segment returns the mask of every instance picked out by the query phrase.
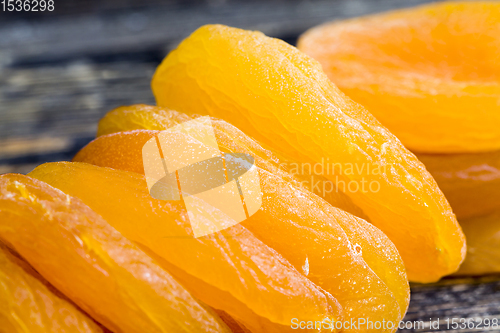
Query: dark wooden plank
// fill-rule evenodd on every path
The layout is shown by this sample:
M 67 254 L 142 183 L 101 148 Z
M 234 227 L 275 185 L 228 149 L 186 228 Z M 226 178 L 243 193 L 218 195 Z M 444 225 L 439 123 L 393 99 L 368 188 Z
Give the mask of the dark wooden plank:
M 24 138 L 33 136 L 89 136 L 94 134 L 98 121 L 103 113 L 119 105 L 138 103 L 155 103 L 150 89 L 150 79 L 157 64 L 139 63 L 112 63 L 100 65 L 76 62 L 61 66 L 57 66 L 22 69 L 3 69 L 0 78 L 0 140 L 11 138 Z
M 66 58 L 87 55 L 101 55 L 107 53 L 117 53 L 144 50 L 162 50 L 164 54 L 199 26 L 211 23 L 219 23 L 242 28 L 259 30 L 269 35 L 292 40 L 308 28 L 329 20 L 351 17 L 397 8 L 406 7 L 428 2 L 428 0 L 341 0 L 334 1 L 322 0 L 312 1 L 254 1 L 250 2 L 234 1 L 208 1 L 196 6 L 174 6 L 170 4 L 136 8 L 132 11 L 116 10 L 97 11 L 94 15 L 62 16 L 50 17 L 44 20 L 25 20 L 7 21 L 0 25 L 0 64 L 24 64 L 43 61 L 58 61 Z
M 147 63 L 116 62 L 99 64 L 78 61 L 58 66 L 47 66 L 32 68 L 3 68 L 0 77 L 0 173 L 13 172 L 29 172 L 36 164 L 60 160 L 70 160 L 74 154 L 94 137 L 99 119 L 108 111 L 118 106 L 139 103 L 153 104 L 154 100 L 150 88 L 150 80 L 157 63 Z
M 435 332 L 453 330 L 451 326 L 453 318 L 459 319 L 462 318 L 475 320 L 476 326 L 486 318 L 490 320 L 494 318 L 500 321 L 500 275 L 471 278 L 446 278 L 437 283 L 431 284 L 411 284 L 412 295 L 410 306 L 404 321 L 408 321 L 412 322 L 423 321 L 427 326 L 420 329 L 404 329 L 399 331 L 404 332 Z M 464 333 L 471 332 L 500 332 L 500 327 L 495 328 L 491 327 L 488 329 L 484 327 L 478 329 L 459 329 L 459 331 Z M 439 329 L 429 329 L 429 321 L 435 321 L 439 319 Z

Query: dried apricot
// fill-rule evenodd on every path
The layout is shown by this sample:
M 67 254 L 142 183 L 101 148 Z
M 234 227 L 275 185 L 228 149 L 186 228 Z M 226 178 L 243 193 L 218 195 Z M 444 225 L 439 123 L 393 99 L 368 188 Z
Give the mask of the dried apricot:
M 245 152 L 253 156 L 260 167 L 272 173 L 278 174 L 286 180 L 298 182 L 299 187 L 308 189 L 323 198 L 334 206 L 342 209 L 364 219 L 367 217 L 361 209 L 357 206 L 342 192 L 332 189 L 328 191 L 313 186 L 314 182 L 321 181 L 326 182 L 324 177 L 316 175 L 291 174 L 287 172 L 294 164 L 273 152 L 272 152 L 234 126 L 221 119 L 213 118 L 211 120 L 214 132 L 221 150 L 225 152 Z M 163 130 L 194 118 L 199 115 L 189 116 L 183 113 L 156 106 L 139 104 L 119 107 L 107 113 L 100 121 L 97 131 L 98 135 L 110 134 L 123 131 L 129 131 L 138 129 L 147 130 Z M 119 144 L 121 137 L 108 137 L 107 142 L 112 145 L 117 154 L 106 150 L 106 158 L 101 156 L 103 152 L 101 148 L 98 153 L 92 149 L 94 145 L 90 145 L 76 155 L 74 161 L 84 161 L 92 164 L 104 166 L 100 164 L 101 160 L 107 161 L 110 157 L 114 159 L 111 163 L 117 163 L 119 169 L 143 173 L 143 166 L 138 155 L 137 147 L 133 146 L 128 149 L 127 144 L 133 143 Z M 117 140 L 116 145 L 110 140 Z M 120 162 L 125 160 L 129 162 Z
M 332 81 L 346 94 L 369 109 L 379 120 L 398 136 L 409 149 L 420 152 L 417 156 L 436 180 L 448 200 L 464 230 L 469 246 L 467 258 L 458 273 L 480 273 L 500 268 L 494 265 L 497 244 L 492 233 L 497 227 L 495 215 L 499 210 L 500 141 L 498 103 L 500 96 L 499 66 L 500 42 L 500 29 L 498 23 L 500 16 L 500 4 L 493 2 L 447 2 L 327 24 L 311 29 L 300 38 L 299 48 L 319 61 Z
M 195 239 L 182 201 L 162 201 L 150 197 L 144 176 L 136 173 L 95 166 L 85 163 L 60 162 L 41 165 L 31 172 L 30 176 L 43 180 L 69 194 L 77 197 L 99 214 L 126 237 L 149 249 L 177 268 L 176 277 L 190 290 L 197 291 L 200 285 L 192 279 L 203 281 L 206 286 L 205 291 L 194 293 L 204 302 L 218 309 L 224 310 L 252 331 L 261 332 L 279 332 L 291 330 L 290 321 L 300 313 L 303 318 L 311 321 L 336 320 L 342 319 L 342 309 L 336 300 L 303 276 L 277 252 L 265 245 L 243 226 L 237 225 L 219 232 Z M 208 214 L 217 214 L 209 210 Z
M 53 292 L 53 288 L 47 287 L 47 282 L 23 260 L 15 255 L 4 245 L 0 242 L 0 331 L 7 333 L 27 333 L 82 332 L 102 332 L 101 328 L 91 319 L 72 304 L 57 294 Z
M 461 225 L 467 238 L 468 246 L 466 259 L 457 273 L 459 275 L 479 275 L 489 273 L 495 273 L 500 272 L 500 213 L 496 212 L 489 215 L 462 220 L 460 222 Z
M 468 246 L 466 259 L 457 273 L 461 275 L 468 274 L 478 274 L 500 272 L 500 254 L 499 250 L 500 240 L 500 203 L 498 199 L 500 195 L 500 151 L 495 152 L 468 154 L 417 154 L 418 158 L 424 163 L 426 167 L 436 180 L 451 204 L 467 239 Z
M 500 210 L 500 151 L 495 152 L 468 154 L 417 154 L 417 156 L 424 164 L 436 181 L 450 203 L 460 223 L 465 219 L 487 215 Z
M 409 299 L 409 290 L 403 264 L 395 247 L 383 233 L 365 221 L 333 207 L 315 195 L 300 187 L 282 172 L 271 168 L 272 162 L 266 164 L 263 159 L 256 155 L 255 160 L 258 167 L 263 195 L 262 208 L 242 224 L 268 245 L 275 249 L 300 270 L 306 263 L 308 267 L 306 273 L 309 279 L 336 297 L 345 310 L 346 320 L 361 318 L 366 318 L 372 321 L 384 320 L 398 323 L 406 311 Z M 81 150 L 73 160 L 119 169 L 144 172 L 142 168 L 142 146 L 159 131 L 135 130 L 128 132 L 120 132 L 99 137 Z M 222 121 L 213 121 L 218 145 L 231 152 L 242 152 L 252 155 L 253 151 L 246 147 L 258 147 L 257 143 L 244 135 L 229 136 L 231 125 Z M 171 112 L 169 119 L 174 119 L 175 112 Z M 168 123 L 164 118 L 165 122 L 157 122 L 157 126 Z M 126 121 L 126 115 L 122 120 L 123 125 Z M 151 123 L 146 126 L 153 127 Z
M 440 3 L 330 23 L 313 28 L 302 35 L 298 43 L 299 49 L 320 62 L 329 78 L 347 95 L 364 106 L 405 144 L 411 151 L 431 153 L 470 152 L 500 150 L 500 115 L 498 109 L 500 94 L 500 24 L 500 4 L 496 2 L 464 2 Z
M 192 119 L 188 116 L 165 108 L 141 104 L 135 104 L 135 105 L 119 107 L 107 113 L 99 122 L 97 132 L 97 136 L 109 134 L 121 131 L 128 131 L 137 129 L 162 130 L 166 128 L 165 124 L 175 124 Z
M 260 33 L 215 25 L 198 29 L 165 58 L 153 77 L 152 86 L 158 105 L 191 114 L 198 113 L 207 114 L 224 119 L 290 159 L 309 165 L 329 163 L 325 176 L 337 184 L 368 217 L 371 223 L 383 231 L 395 244 L 404 261 L 410 281 L 431 282 L 456 271 L 464 258 L 466 249 L 464 236 L 448 203 L 431 176 L 420 161 L 402 145 L 400 141 L 360 105 L 349 99 L 329 81 L 318 63 L 285 42 L 267 37 Z M 370 188 L 361 188 L 368 182 L 374 185 Z
M 143 252 L 110 226 L 97 214 L 75 197 L 70 196 L 40 181 L 23 175 L 7 174 L 0 176 L 0 238 L 4 240 L 26 259 L 42 276 L 94 318 L 111 330 L 117 332 L 229 332 L 229 330 L 216 314 L 199 304 L 180 284 Z

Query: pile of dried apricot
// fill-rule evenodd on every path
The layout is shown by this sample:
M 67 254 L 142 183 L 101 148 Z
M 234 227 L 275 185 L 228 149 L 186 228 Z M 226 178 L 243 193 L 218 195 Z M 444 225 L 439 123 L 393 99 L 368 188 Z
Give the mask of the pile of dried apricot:
M 349 99 L 329 81 L 318 63 L 296 49 L 280 40 L 269 38 L 258 32 L 252 32 L 221 26 L 206 26 L 197 30 L 165 58 L 153 77 L 152 86 L 158 105 L 190 114 L 203 113 L 226 120 L 278 153 L 298 163 L 301 169 L 318 164 L 325 166 L 321 175 L 338 185 L 337 189 L 345 193 L 366 215 L 371 223 L 383 231 L 396 246 L 404 261 L 410 281 L 431 282 L 457 270 L 465 255 L 464 237 L 449 205 L 434 180 L 419 160 L 403 146 L 401 142 L 360 105 Z
M 8 303 L 0 306 L 0 323 L 14 332 L 84 331 L 143 332 L 260 332 L 395 332 L 408 307 L 410 296 L 408 281 L 433 282 L 458 270 L 466 255 L 465 237 L 448 202 L 424 164 L 366 109 L 342 93 L 327 77 L 318 62 L 288 44 L 260 33 L 211 24 L 197 30 L 166 57 L 153 76 L 152 87 L 158 106 L 138 105 L 124 106 L 111 111 L 100 121 L 96 137 L 69 162 L 45 163 L 26 175 L 10 174 L 0 175 L 0 272 L 0 281 Z M 235 183 L 247 218 L 233 224 L 231 214 L 211 204 L 215 198 L 186 191 L 185 170 L 195 164 L 182 164 L 187 160 L 198 161 L 203 154 L 210 154 L 209 162 L 220 167 L 227 183 Z M 450 171 L 456 179 L 443 189 L 454 205 L 461 201 L 457 187 L 479 187 L 484 198 L 494 191 L 495 177 L 484 183 L 472 176 L 465 180 L 458 175 L 476 167 L 476 159 L 459 158 L 442 170 L 442 157 L 422 157 L 432 173 L 444 184 Z M 257 208 L 245 199 L 243 174 L 233 175 L 233 168 L 242 168 L 256 175 L 252 190 L 261 193 Z M 193 218 L 208 224 L 217 218 L 225 228 L 198 237 L 191 222 Z M 471 204 L 461 205 L 460 217 L 472 218 L 485 209 L 495 211 L 497 202 L 484 200 L 481 209 Z M 483 234 L 471 232 L 473 241 L 488 247 L 499 238 L 484 239 Z M 202 182 L 215 184 L 219 176 L 203 173 Z M 146 159 L 154 155 L 160 165 L 157 170 L 147 165 Z M 23 300 L 15 295 L 24 288 L 30 289 Z M 488 249 L 477 245 L 478 257 Z M 463 272 L 475 272 L 474 267 L 466 266 Z M 471 225 L 463 224 L 466 230 L 478 230 Z M 214 142 L 200 138 L 208 133 Z M 308 44 L 313 50 L 324 44 Z M 490 218 L 480 222 L 490 227 Z M 412 132 L 407 126 L 401 133 Z
M 349 97 L 367 107 L 369 111 L 400 139 L 407 148 L 414 151 L 435 179 L 451 205 L 465 233 L 468 243 L 468 256 L 459 274 L 480 274 L 500 271 L 500 218 L 499 193 L 500 165 L 500 115 L 499 111 L 500 89 L 500 4 L 496 2 L 464 2 L 435 4 L 325 24 L 307 31 L 300 37 L 299 49 L 319 61 L 329 78 Z

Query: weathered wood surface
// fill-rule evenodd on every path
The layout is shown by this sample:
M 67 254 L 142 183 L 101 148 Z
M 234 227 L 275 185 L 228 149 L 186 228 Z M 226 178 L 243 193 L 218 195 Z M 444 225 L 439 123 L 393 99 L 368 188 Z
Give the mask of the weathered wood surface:
M 122 5 L 117 0 L 107 1 L 89 0 L 78 2 L 72 1 L 66 6 L 59 0 L 55 7 L 64 6 L 64 14 L 58 15 L 58 10 L 52 14 L 24 14 L 17 20 L 9 19 L 9 14 L 3 14 L 5 24 L 0 24 L 0 62 L 7 64 L 38 64 L 44 61 L 53 61 L 86 55 L 97 57 L 107 57 L 111 54 L 118 56 L 124 53 L 132 55 L 144 52 L 164 52 L 172 47 L 201 25 L 212 23 L 220 23 L 242 28 L 259 30 L 269 35 L 292 40 L 308 28 L 331 19 L 352 17 L 389 9 L 415 5 L 427 2 L 422 0 L 345 0 L 283 1 L 270 0 L 238 1 L 211 0 L 207 1 L 172 1 L 144 0 Z M 27 20 L 34 15 L 38 20 Z
M 48 15 L 19 13 L 10 14 L 0 13 L 0 173 L 15 172 L 27 173 L 37 165 L 48 161 L 67 160 L 94 137 L 97 122 L 105 112 L 120 105 L 139 103 L 154 103 L 149 84 L 153 71 L 163 56 L 183 38 L 202 24 L 218 23 L 258 30 L 294 43 L 298 35 L 309 27 L 332 19 L 350 17 L 389 9 L 415 5 L 426 1 L 413 0 L 263 1 L 164 1 L 155 0 L 122 2 L 117 0 L 99 1 L 56 1 L 56 11 Z M 429 285 L 412 285 L 412 301 L 405 320 L 428 322 L 440 318 L 441 327 L 437 330 L 426 327 L 401 331 L 435 332 L 446 331 L 446 318 L 500 318 L 500 275 L 475 278 L 448 278 L 438 283 Z M 460 332 L 500 332 L 500 329 L 464 329 Z

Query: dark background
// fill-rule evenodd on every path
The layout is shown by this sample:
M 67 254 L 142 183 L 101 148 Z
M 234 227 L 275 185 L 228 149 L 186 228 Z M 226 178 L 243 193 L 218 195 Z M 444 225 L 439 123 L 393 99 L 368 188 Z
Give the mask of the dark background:
M 211 23 L 220 23 L 247 29 L 259 30 L 270 36 L 277 37 L 294 44 L 298 36 L 307 29 L 322 22 L 421 4 L 428 1 L 409 0 L 256 1 L 220 0 L 201 1 L 120 0 L 54 0 L 55 10 L 50 12 L 0 12 L 0 173 L 15 172 L 27 173 L 43 162 L 69 159 L 95 136 L 97 121 L 109 110 L 121 105 L 140 103 L 155 104 L 149 84 L 155 68 L 167 53 L 199 26 Z M 441 319 L 441 331 L 446 329 L 445 318 L 500 318 L 500 276 L 464 279 L 448 278 L 434 285 L 412 285 L 412 300 L 406 320 L 418 320 Z M 439 332 L 427 328 L 419 331 Z M 460 332 L 482 331 L 465 329 Z

